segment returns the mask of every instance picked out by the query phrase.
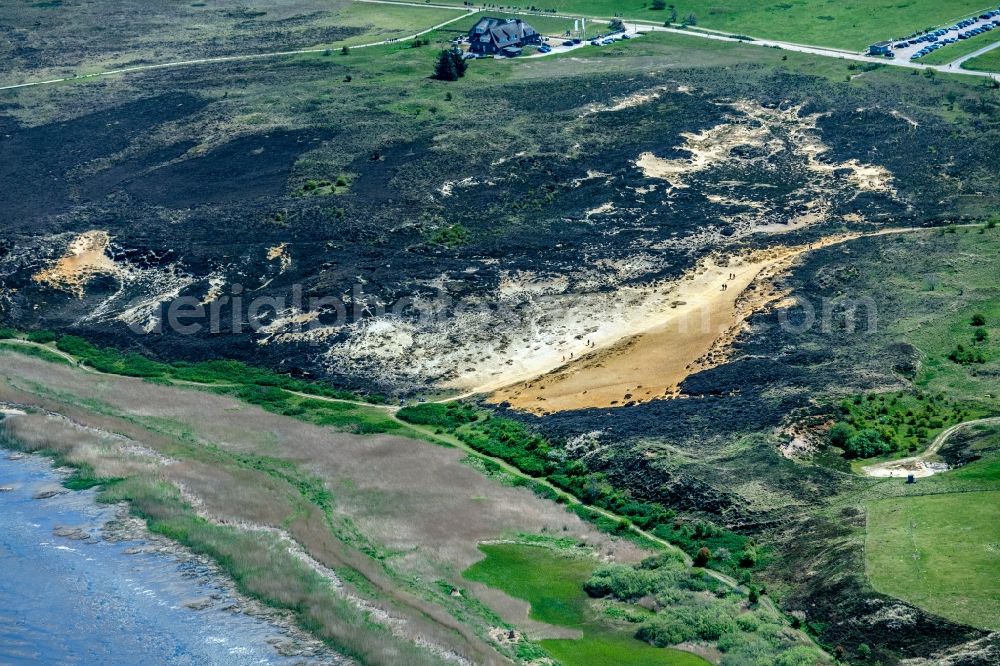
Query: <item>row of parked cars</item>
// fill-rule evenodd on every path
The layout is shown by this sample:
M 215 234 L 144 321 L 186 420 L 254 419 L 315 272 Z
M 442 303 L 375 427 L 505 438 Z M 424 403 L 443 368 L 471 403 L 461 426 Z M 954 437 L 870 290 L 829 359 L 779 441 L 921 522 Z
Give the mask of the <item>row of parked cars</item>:
M 940 29 L 926 34 L 896 43 L 893 48 L 898 50 L 921 43 L 928 44 L 910 56 L 910 60 L 916 60 L 929 54 L 946 45 L 970 38 L 992 30 L 1000 26 L 1000 8 L 985 12 L 977 17 L 965 19 L 949 27 Z M 962 29 L 976 25 L 967 31 Z

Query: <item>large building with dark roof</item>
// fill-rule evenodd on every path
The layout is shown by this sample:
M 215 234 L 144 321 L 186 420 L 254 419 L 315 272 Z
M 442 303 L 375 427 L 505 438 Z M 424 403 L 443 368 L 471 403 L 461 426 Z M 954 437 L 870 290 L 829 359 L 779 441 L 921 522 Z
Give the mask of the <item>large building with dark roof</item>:
M 470 50 L 475 53 L 484 54 L 494 54 L 508 52 L 530 44 L 539 44 L 543 41 L 541 35 L 532 27 L 520 19 L 507 19 L 486 17 L 477 22 L 469 32 Z

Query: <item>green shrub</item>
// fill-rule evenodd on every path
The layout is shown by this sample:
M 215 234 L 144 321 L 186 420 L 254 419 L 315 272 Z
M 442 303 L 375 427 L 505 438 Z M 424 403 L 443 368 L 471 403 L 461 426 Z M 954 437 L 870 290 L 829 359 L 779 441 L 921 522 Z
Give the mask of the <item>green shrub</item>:
M 856 433 L 855 429 L 849 423 L 837 422 L 830 430 L 828 435 L 831 445 L 841 448 L 846 448 L 848 442 Z
M 874 429 L 869 428 L 857 432 L 848 439 L 844 448 L 848 457 L 853 457 L 866 458 L 884 454 L 893 451 L 895 448 L 891 440 L 887 440 L 883 433 Z
M 406 422 L 421 425 L 426 425 L 449 430 L 453 430 L 465 424 L 477 421 L 479 417 L 477 409 L 471 406 L 455 402 L 445 404 L 437 403 L 425 403 L 404 407 L 397 412 L 397 416 Z
M 963 344 L 958 344 L 948 355 L 948 359 L 960 365 L 982 364 L 988 360 L 988 356 L 985 350 L 976 347 L 966 348 Z
M 28 333 L 27 338 L 29 341 L 41 344 L 47 344 L 53 342 L 59 338 L 58 334 L 49 330 L 42 329 L 34 331 Z
M 693 627 L 677 617 L 659 615 L 652 620 L 642 625 L 636 633 L 636 638 L 659 647 L 674 645 L 696 638 L 697 635 Z
M 978 327 L 984 326 L 986 322 L 984 315 L 980 313 L 976 313 L 971 316 L 970 322 L 971 326 Z

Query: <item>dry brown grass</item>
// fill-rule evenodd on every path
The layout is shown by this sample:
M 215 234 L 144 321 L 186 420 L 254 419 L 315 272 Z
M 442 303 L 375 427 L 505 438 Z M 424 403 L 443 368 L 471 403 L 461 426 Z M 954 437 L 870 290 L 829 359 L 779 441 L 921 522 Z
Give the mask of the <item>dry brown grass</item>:
M 462 451 L 399 437 L 345 434 L 266 412 L 228 397 L 129 378 L 109 378 L 11 353 L 0 352 L 0 401 L 31 405 L 63 414 L 82 425 L 124 436 L 99 439 L 103 444 L 78 440 L 62 445 L 68 456 L 84 455 L 100 477 L 130 473 L 117 461 L 126 442 L 138 443 L 172 460 L 142 470 L 183 489 L 184 498 L 204 516 L 231 525 L 283 529 L 317 562 L 332 569 L 346 567 L 361 573 L 378 592 L 376 603 L 405 623 L 407 633 L 471 658 L 477 664 L 501 660 L 467 622 L 460 622 L 424 595 L 400 585 L 400 580 L 445 581 L 456 587 L 466 587 L 459 573 L 481 557 L 478 542 L 509 537 L 518 532 L 549 532 L 583 538 L 605 556 L 633 562 L 644 555 L 631 544 L 610 539 L 556 504 L 539 498 L 526 489 L 501 486 L 463 463 Z M 319 477 L 333 494 L 331 520 L 316 504 L 307 502 L 295 484 L 250 465 L 234 464 L 234 460 L 257 459 L 262 455 L 294 463 L 299 473 Z M 26 428 L 34 428 L 35 436 L 68 443 L 71 432 L 49 429 L 48 417 L 12 417 L 19 437 L 33 438 Z M 521 620 L 523 608 L 498 592 L 481 591 L 484 597 Z

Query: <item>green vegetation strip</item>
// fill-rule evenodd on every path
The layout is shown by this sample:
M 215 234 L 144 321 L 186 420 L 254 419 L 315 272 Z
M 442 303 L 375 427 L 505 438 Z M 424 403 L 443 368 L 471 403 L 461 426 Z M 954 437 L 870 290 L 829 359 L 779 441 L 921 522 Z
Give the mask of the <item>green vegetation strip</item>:
M 658 664 L 684 666 L 709 663 L 699 656 L 667 647 L 689 641 L 703 642 L 726 653 L 728 663 L 755 663 L 811 665 L 824 662 L 821 654 L 788 629 L 781 616 L 757 603 L 759 592 L 753 589 L 749 598 L 698 570 L 690 570 L 676 554 L 664 554 L 647 560 L 635 567 L 621 564 L 601 565 L 591 553 L 582 555 L 539 545 L 505 543 L 480 546 L 486 557 L 462 573 L 466 579 L 482 582 L 530 603 L 530 618 L 549 624 L 576 629 L 584 633 L 581 639 L 542 639 L 541 646 L 565 666 L 614 666 L 625 663 Z M 641 599 L 646 600 L 642 607 L 634 604 Z
M 575 505 L 572 509 L 584 519 L 590 520 L 603 530 L 628 536 L 633 525 L 677 546 L 694 557 L 707 548 L 710 567 L 738 576 L 744 582 L 749 582 L 751 571 L 763 565 L 764 554 L 750 539 L 703 520 L 688 520 L 678 517 L 675 512 L 659 503 L 637 500 L 628 491 L 616 488 L 604 473 L 589 469 L 584 461 L 568 459 L 561 447 L 515 420 L 496 416 L 468 404 L 452 403 L 427 403 L 402 408 L 396 415 L 406 422 L 434 428 L 436 434 L 453 436 L 473 450 L 508 463 L 526 474 L 549 483 L 587 505 L 593 506 L 625 518 L 616 520 L 594 512 L 585 506 Z M 546 485 L 537 485 L 536 492 L 557 502 L 566 500 Z
M 963 63 L 961 68 L 969 70 L 977 71 L 1000 72 L 1000 46 L 982 55 L 978 56 Z
M 843 449 L 848 458 L 868 458 L 890 454 L 910 455 L 927 447 L 936 436 L 952 425 L 986 416 L 993 412 L 974 404 L 964 404 L 948 399 L 942 394 L 929 395 L 921 391 L 913 392 L 900 391 L 895 393 L 858 395 L 842 401 L 838 409 L 838 420 L 830 430 L 830 443 Z
M 1000 36 L 995 32 L 989 31 L 944 47 L 919 59 L 920 64 L 931 64 L 935 65 L 946 64 L 976 51 L 1000 40 Z

